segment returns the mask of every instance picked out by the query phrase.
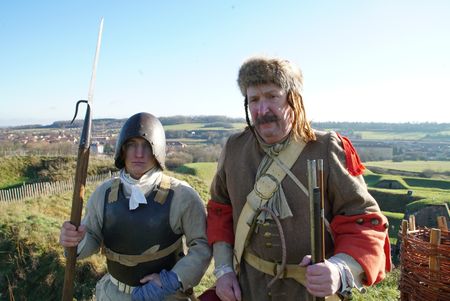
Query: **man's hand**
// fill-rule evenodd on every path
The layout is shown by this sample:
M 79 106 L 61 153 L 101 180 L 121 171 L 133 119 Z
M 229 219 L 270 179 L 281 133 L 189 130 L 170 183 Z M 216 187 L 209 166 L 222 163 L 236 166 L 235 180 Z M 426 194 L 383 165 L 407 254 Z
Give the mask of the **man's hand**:
M 59 243 L 64 247 L 76 247 L 79 243 L 84 237 L 86 232 L 86 227 L 83 225 L 79 225 L 78 229 L 72 224 L 68 221 L 65 221 L 63 224 L 61 229 Z
M 241 301 L 241 292 L 237 278 L 235 272 L 230 272 L 223 275 L 217 279 L 216 286 L 216 293 L 219 298 L 223 301 Z
M 302 266 L 306 266 L 306 287 L 309 293 L 315 296 L 319 297 L 323 297 L 327 296 L 332 295 L 340 288 L 341 282 L 340 274 L 338 268 L 334 264 L 327 261 L 311 265 L 311 257 L 312 256 L 308 255 L 303 258 L 301 263 L 298 265 Z

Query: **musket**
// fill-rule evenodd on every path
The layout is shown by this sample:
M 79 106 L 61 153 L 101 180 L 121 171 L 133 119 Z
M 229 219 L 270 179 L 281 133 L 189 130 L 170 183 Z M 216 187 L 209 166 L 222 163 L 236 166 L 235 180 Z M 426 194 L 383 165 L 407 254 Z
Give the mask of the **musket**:
M 103 19 L 102 17 L 100 24 L 95 55 L 87 100 L 79 100 L 76 104 L 76 111 L 72 123 L 75 119 L 78 111 L 78 107 L 80 103 L 86 103 L 87 107 L 82 131 L 78 151 L 74 186 L 70 222 L 78 228 L 80 224 L 84 198 L 88 164 L 89 160 L 91 133 L 92 120 L 91 111 L 95 81 L 103 28 Z M 66 250 L 66 263 L 62 300 L 65 301 L 73 301 L 74 279 L 77 251 L 77 247 L 68 247 Z
M 310 228 L 312 264 L 324 262 L 325 258 L 325 243 L 324 220 L 324 191 L 323 168 L 323 160 L 321 159 L 316 160 L 307 160 L 308 178 L 310 209 L 310 218 L 311 226 Z M 314 295 L 313 300 L 320 301 L 326 300 L 322 297 L 315 297 Z

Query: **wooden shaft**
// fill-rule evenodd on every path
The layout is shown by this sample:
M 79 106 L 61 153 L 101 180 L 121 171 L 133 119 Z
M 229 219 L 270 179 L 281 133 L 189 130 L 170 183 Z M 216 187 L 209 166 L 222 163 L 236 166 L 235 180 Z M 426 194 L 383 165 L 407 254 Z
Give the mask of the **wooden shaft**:
M 78 153 L 77 162 L 73 195 L 70 222 L 78 228 L 80 224 L 84 198 L 88 164 L 89 158 L 89 148 L 79 148 Z M 74 281 L 75 268 L 77 253 L 76 255 L 77 247 L 66 248 L 66 264 L 64 282 L 62 297 L 62 301 L 73 301 Z

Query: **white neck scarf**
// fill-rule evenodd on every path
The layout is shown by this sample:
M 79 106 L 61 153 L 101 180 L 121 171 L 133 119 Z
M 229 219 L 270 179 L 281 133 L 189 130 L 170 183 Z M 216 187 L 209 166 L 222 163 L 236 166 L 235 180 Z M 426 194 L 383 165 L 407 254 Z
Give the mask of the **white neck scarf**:
M 146 172 L 141 178 L 137 180 L 133 178 L 123 169 L 120 172 L 120 179 L 123 185 L 124 189 L 125 196 L 129 198 L 129 210 L 133 210 L 137 208 L 141 204 L 148 204 L 145 196 L 154 189 L 161 180 L 162 176 L 162 171 L 159 167 L 155 167 Z

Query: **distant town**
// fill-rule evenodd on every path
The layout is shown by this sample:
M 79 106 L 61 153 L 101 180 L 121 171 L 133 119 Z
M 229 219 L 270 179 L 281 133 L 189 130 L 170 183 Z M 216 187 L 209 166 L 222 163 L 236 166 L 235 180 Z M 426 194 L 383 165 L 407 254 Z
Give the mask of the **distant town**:
M 424 123 L 403 123 L 399 124 L 373 123 L 319 122 L 313 123 L 313 127 L 320 130 L 335 130 L 350 138 L 360 154 L 363 161 L 387 160 L 399 161 L 408 160 L 450 160 L 450 124 Z M 4 128 L 0 128 L 0 155 L 8 155 L 34 153 L 41 154 L 49 153 L 62 154 L 72 153 L 76 149 L 79 142 L 82 121 L 77 120 L 72 124 L 67 121 L 58 121 L 46 126 L 38 125 L 28 125 Z M 202 144 L 213 145 L 223 145 L 227 137 L 233 133 L 241 130 L 246 126 L 244 118 L 229 118 L 222 116 L 174 116 L 159 118 L 166 129 L 167 146 L 168 152 L 179 150 L 189 146 Z M 96 154 L 113 154 L 119 130 L 126 119 L 99 119 L 93 121 L 91 144 L 91 153 Z

